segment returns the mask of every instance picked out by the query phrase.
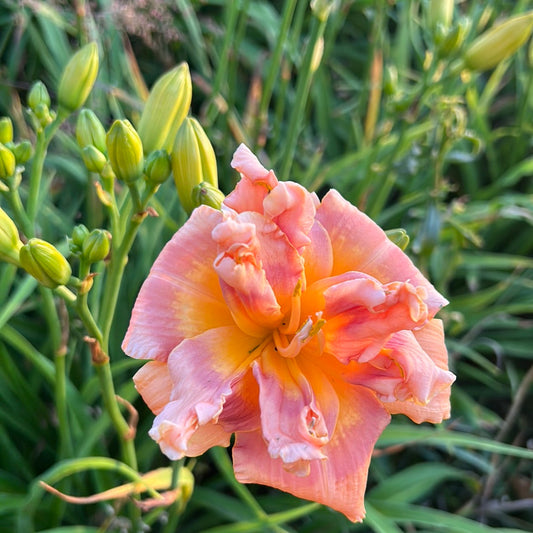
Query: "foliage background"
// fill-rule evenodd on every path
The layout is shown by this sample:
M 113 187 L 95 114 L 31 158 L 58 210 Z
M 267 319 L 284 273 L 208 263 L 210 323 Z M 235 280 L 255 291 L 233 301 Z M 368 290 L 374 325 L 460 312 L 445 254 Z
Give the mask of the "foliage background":
M 498 19 L 532 9 L 530 0 L 457 1 L 449 29 L 432 26 L 426 0 L 346 0 L 336 3 L 327 20 L 321 22 L 306 1 L 216 0 L 54 2 L 0 0 L 0 114 L 13 117 L 17 138 L 33 138 L 24 118 L 25 95 L 32 82 L 41 78 L 53 94 L 66 59 L 83 43 L 96 39 L 101 51 L 100 75 L 88 103 L 107 127 L 115 117 L 137 119 L 150 86 L 162 73 L 181 61 L 188 61 L 194 79 L 192 113 L 199 118 L 216 150 L 222 191 L 229 192 L 237 180 L 228 163 L 240 141 L 256 149 L 265 166 L 274 168 L 281 179 L 293 179 L 322 194 L 332 186 L 387 229 L 403 227 L 411 237 L 408 253 L 452 303 L 440 313 L 446 325 L 451 368 L 458 376 L 452 395 L 452 419 L 441 427 L 416 426 L 398 415 L 381 439 L 370 469 L 366 522 L 355 525 L 328 509 L 309 507 L 291 496 L 262 487 L 235 485 L 226 453 L 220 449 L 189 463 L 196 477 L 196 489 L 181 515 L 177 505 L 151 512 L 145 518 L 154 531 L 378 531 L 485 531 L 487 527 L 533 530 L 533 422 L 532 418 L 533 236 L 532 136 L 533 128 L 533 49 L 529 43 L 494 69 L 481 73 L 459 70 L 457 62 L 473 39 Z M 49 340 L 35 283 L 6 265 L 0 265 L 0 532 L 14 531 L 20 514 L 32 512 L 37 531 L 129 531 L 128 506 L 123 503 L 76 506 L 38 492 L 36 483 L 60 462 L 51 370 L 47 360 Z M 136 443 L 141 473 L 168 463 L 147 434 L 152 418 L 137 397 L 130 378 L 139 364 L 126 358 L 119 348 L 136 294 L 159 250 L 185 219 L 171 183 L 166 183 L 154 206 L 161 216 L 146 221 L 132 250 L 112 333 L 112 370 L 119 395 L 135 403 L 140 415 Z M 44 166 L 50 194 L 40 221 L 40 231 L 50 242 L 63 243 L 75 224 L 83 221 L 90 229 L 106 223 L 73 137 L 74 119 L 59 131 Z M 102 414 L 99 391 L 79 321 L 71 317 L 67 365 L 69 386 L 79 392 L 69 406 L 71 420 L 85 421 L 76 433 L 74 456 L 118 457 L 117 443 L 108 418 Z M 91 494 L 125 481 L 116 473 L 96 470 L 71 476 L 58 487 L 73 494 Z M 459 38 L 447 48 L 443 45 L 446 35 Z M 257 512 L 257 502 L 267 515 Z

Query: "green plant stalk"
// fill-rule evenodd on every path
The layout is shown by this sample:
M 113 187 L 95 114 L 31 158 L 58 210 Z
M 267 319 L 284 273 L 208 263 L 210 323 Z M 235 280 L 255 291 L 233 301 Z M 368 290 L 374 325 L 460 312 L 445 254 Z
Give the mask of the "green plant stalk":
M 46 128 L 39 131 L 37 133 L 34 155 L 32 161 L 28 199 L 27 204 L 27 212 L 29 220 L 34 223 L 37 211 L 43 169 L 48 147 L 54 135 L 66 117 L 58 114 L 54 120 Z
M 11 178 L 8 183 L 9 190 L 3 194 L 6 195 L 14 216 L 17 225 L 28 238 L 33 235 L 33 227 L 32 223 L 27 215 L 22 203 L 18 190 L 14 185 Z
M 268 71 L 261 96 L 258 113 L 256 117 L 252 139 L 257 149 L 257 142 L 258 136 L 267 119 L 267 114 L 273 91 L 275 81 L 279 78 L 279 73 L 281 70 L 281 63 L 283 51 L 285 44 L 288 40 L 289 29 L 297 2 L 297 0 L 290 0 L 284 3 L 284 9 L 275 48 L 271 58 Z
M 304 58 L 298 78 L 296 90 L 295 101 L 289 121 L 288 133 L 285 138 L 285 148 L 282 156 L 279 176 L 283 179 L 287 179 L 290 173 L 292 163 L 295 153 L 298 136 L 298 131 L 301 126 L 303 115 L 309 94 L 313 73 L 311 68 L 315 47 L 319 39 L 323 36 L 326 25 L 326 20 L 320 20 L 313 16 L 311 33 Z
M 217 112 L 217 107 L 214 102 L 220 91 L 222 83 L 226 78 L 227 66 L 228 64 L 227 59 L 230 53 L 239 11 L 239 6 L 240 2 L 226 2 L 225 36 L 220 55 L 220 60 L 218 64 L 217 70 L 213 84 L 210 102 L 206 114 L 207 123 L 211 123 L 214 119 Z

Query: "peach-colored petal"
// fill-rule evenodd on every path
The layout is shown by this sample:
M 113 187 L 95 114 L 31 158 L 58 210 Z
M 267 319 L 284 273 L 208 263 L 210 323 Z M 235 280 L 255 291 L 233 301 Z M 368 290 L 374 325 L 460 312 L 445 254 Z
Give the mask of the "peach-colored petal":
M 354 358 L 361 362 L 367 362 L 377 355 L 392 334 L 398 331 L 423 326 L 427 319 L 427 308 L 424 302 L 425 288 L 413 286 L 409 283 L 394 282 L 383 285 L 374 279 L 358 272 L 351 272 L 321 281 L 310 288 L 310 292 L 321 291 L 325 301 L 323 317 L 326 321 L 323 331 L 325 336 L 325 350 L 345 362 Z
M 265 216 L 271 218 L 285 234 L 292 245 L 300 251 L 311 242 L 309 234 L 314 223 L 314 219 L 316 211 L 315 204 L 312 195 L 304 188 L 300 185 L 293 182 L 279 182 L 277 186 L 265 197 L 263 204 Z
M 382 402 L 409 401 L 422 405 L 426 405 L 443 390 L 449 388 L 455 379 L 452 373 L 438 367 L 420 345 L 412 331 L 403 330 L 392 335 L 379 354 L 367 363 L 362 364 L 354 362 L 345 369 L 344 375 L 349 382 L 367 387 L 375 391 Z
M 321 448 L 328 442 L 334 429 L 337 417 L 338 405 L 336 393 L 322 372 L 315 371 L 312 375 L 304 375 L 296 360 L 281 358 L 276 352 L 274 346 L 270 345 L 263 352 L 260 358 L 253 363 L 253 373 L 259 385 L 259 398 L 263 436 L 268 446 L 268 452 L 272 458 L 281 458 L 285 468 L 301 475 L 308 473 L 309 461 L 324 458 Z
M 301 253 L 304 260 L 306 282 L 308 286 L 321 279 L 327 278 L 331 275 L 333 264 L 333 252 L 331 242 L 328 234 L 320 222 L 315 220 L 309 235 L 311 241 L 309 245 L 304 248 Z
M 450 397 L 451 389 L 449 385 L 439 392 L 426 404 L 422 405 L 412 401 L 397 401 L 384 404 L 385 408 L 392 414 L 404 414 L 417 423 L 428 422 L 435 423 L 439 423 L 450 417 Z M 414 335 L 421 347 L 433 361 L 435 365 L 444 371 L 448 371 L 448 357 L 446 347 L 444 341 L 444 334 L 442 321 L 437 319 L 433 319 L 426 324 L 422 329 L 413 331 Z
M 136 388 L 146 404 L 155 415 L 159 414 L 170 400 L 172 389 L 172 383 L 167 364 L 160 361 L 149 361 L 142 366 L 133 377 Z
M 163 452 L 173 460 L 190 454 L 189 441 L 200 426 L 217 421 L 226 400 L 233 392 L 233 386 L 246 374 L 254 357 L 253 352 L 258 340 L 245 335 L 235 326 L 212 329 L 193 338 L 185 340 L 172 351 L 168 359 L 168 370 L 173 385 L 169 403 L 164 408 L 156 417 L 150 434 L 160 445 Z
M 205 206 L 201 206 L 195 210 L 189 220 L 173 237 L 163 250 L 155 262 L 147 279 L 142 286 L 133 310 L 131 321 L 122 346 L 124 351 L 131 357 L 165 361 L 170 351 L 185 338 L 191 337 L 209 329 L 232 324 L 233 320 L 222 295 L 217 275 L 212 266 L 217 254 L 217 247 L 211 238 L 211 230 L 223 220 L 220 212 Z
M 352 521 L 361 521 L 364 516 L 364 495 L 367 478 L 368 467 L 375 442 L 391 418 L 371 392 L 361 387 L 336 384 L 335 389 L 340 395 L 340 409 L 335 431 L 330 442 L 322 449 L 327 458 L 310 461 L 310 473 L 303 477 L 292 474 L 285 469 L 281 460 L 271 458 L 264 440 L 260 432 L 237 432 L 233 450 L 234 468 L 237 479 L 245 483 L 258 483 L 272 486 L 300 497 L 327 505 L 343 513 Z
M 352 270 L 363 272 L 372 276 L 383 283 L 396 282 L 410 282 L 413 286 L 426 288 L 427 294 L 427 302 L 430 319 L 442 307 L 448 303 L 422 274 L 403 251 L 389 240 L 383 230 L 368 217 L 348 202 L 335 190 L 330 190 L 323 199 L 317 211 L 317 218 L 327 230 L 333 247 L 334 258 L 333 275 L 340 274 Z
M 219 253 L 214 263 L 214 267 L 219 276 L 224 297 L 236 322 L 243 331 L 258 337 L 263 336 L 270 330 L 278 325 L 286 312 L 290 309 L 291 298 L 298 283 L 303 276 L 303 266 L 299 255 L 276 225 L 258 213 L 247 212 L 227 219 L 212 230 L 212 237 L 218 245 Z
M 234 190 L 225 199 L 223 204 L 239 213 L 247 211 L 255 211 L 263 214 L 263 202 L 268 193 L 279 183 L 273 171 L 265 169 L 254 154 L 242 143 L 236 151 L 231 162 L 231 166 L 241 173 L 241 178 Z

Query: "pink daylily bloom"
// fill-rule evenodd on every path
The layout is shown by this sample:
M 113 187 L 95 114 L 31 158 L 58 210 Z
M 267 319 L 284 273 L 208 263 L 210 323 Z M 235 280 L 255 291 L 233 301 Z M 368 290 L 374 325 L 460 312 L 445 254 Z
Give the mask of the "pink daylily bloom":
M 416 422 L 440 422 L 450 415 L 450 386 L 455 378 L 449 369 L 441 321 L 433 317 L 447 302 L 404 254 L 373 221 L 331 189 L 321 201 L 295 182 L 279 182 L 272 170 L 266 170 L 245 145 L 238 147 L 231 164 L 242 177 L 219 211 L 201 205 L 161 252 L 139 294 L 123 345 L 124 352 L 135 358 L 151 359 L 134 377 L 138 391 L 156 416 L 150 434 L 170 459 L 200 455 L 213 446 L 228 446 L 234 433 L 233 459 L 236 478 L 242 482 L 265 484 L 332 507 L 354 521 L 362 521 L 368 468 L 374 445 L 393 414 L 403 413 Z

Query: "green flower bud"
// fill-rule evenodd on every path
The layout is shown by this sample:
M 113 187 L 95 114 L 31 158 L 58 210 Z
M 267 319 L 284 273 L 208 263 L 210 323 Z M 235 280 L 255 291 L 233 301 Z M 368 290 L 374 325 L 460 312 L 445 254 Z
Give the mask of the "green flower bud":
M 310 6 L 312 10 L 315 15 L 319 20 L 324 21 L 328 18 L 331 13 L 337 9 L 339 4 L 338 0 L 311 0 Z
M 397 93 L 398 87 L 398 71 L 395 65 L 391 64 L 386 66 L 384 74 L 383 89 L 385 95 L 391 96 Z
M 6 144 L 13 141 L 13 125 L 11 119 L 8 117 L 0 117 L 0 143 Z
M 192 96 L 192 84 L 187 63 L 181 64 L 160 77 L 153 86 L 147 100 L 138 125 L 138 130 L 146 154 L 159 149 L 165 149 L 168 153 L 172 148 L 175 136 L 189 110 Z
M 173 174 L 180 201 L 184 209 L 189 213 L 194 209 L 191 193 L 194 187 L 202 182 L 206 182 L 216 187 L 218 186 L 217 168 L 215 154 L 212 146 L 202 127 L 196 119 L 188 117 L 184 121 L 177 134 L 171 156 Z
M 449 28 L 453 17 L 454 5 L 454 0 L 430 0 L 428 8 L 428 21 L 431 28 L 436 28 L 440 25 L 445 31 Z
M 49 107 L 43 103 L 39 103 L 33 111 L 35 116 L 38 120 L 40 126 L 45 127 L 53 121 L 55 117 L 55 112 L 50 111 Z
M 206 205 L 216 209 L 220 209 L 225 196 L 218 188 L 206 182 L 202 182 L 194 187 L 192 191 L 192 201 L 195 207 L 202 205 Z
M 81 153 L 84 163 L 86 167 L 90 172 L 101 173 L 103 170 L 107 162 L 107 159 L 105 155 L 93 145 L 88 145 L 83 148 Z
M 48 91 L 46 87 L 41 81 L 36 81 L 32 86 L 28 94 L 27 101 L 28 105 L 31 110 L 35 112 L 38 106 L 44 106 L 49 109 L 50 103 L 50 97 Z
M 16 160 L 16 163 L 21 165 L 27 162 L 33 155 L 33 147 L 30 141 L 24 140 L 15 145 L 12 150 Z
M 65 285 L 69 280 L 71 276 L 71 267 L 65 258 L 52 244 L 37 238 L 31 238 L 28 243 L 20 248 L 19 254 L 20 266 L 40 282 L 44 286 L 50 288 L 55 288 L 60 285 Z
M 0 179 L 5 179 L 14 175 L 16 166 L 16 161 L 15 156 L 12 151 L 5 146 L 5 145 L 0 143 Z
M 98 49 L 96 42 L 91 42 L 83 47 L 72 56 L 68 62 L 62 74 L 58 88 L 58 98 L 59 106 L 69 112 L 73 112 L 82 106 L 85 102 L 94 84 L 98 71 L 99 64 Z
M 89 145 L 96 147 L 101 152 L 106 152 L 106 133 L 102 124 L 94 112 L 88 109 L 82 109 L 78 116 L 76 127 L 76 137 L 78 144 L 82 149 Z
M 462 18 L 448 34 L 439 47 L 439 52 L 440 56 L 445 57 L 459 49 L 462 45 L 470 29 L 471 24 L 470 19 Z
M 403 251 L 406 249 L 409 243 L 410 239 L 405 229 L 401 228 L 393 229 L 385 231 L 388 238 L 395 244 Z
M 158 150 L 151 153 L 146 160 L 145 167 L 145 174 L 148 181 L 155 185 L 164 183 L 171 173 L 171 166 L 169 154 L 164 150 Z
M 3 261 L 9 262 L 18 266 L 19 262 L 19 251 L 23 244 L 20 240 L 18 231 L 14 223 L 4 210 L 0 209 L 0 260 Z
M 82 255 L 85 260 L 90 263 L 94 263 L 104 259 L 109 254 L 110 246 L 110 233 L 101 229 L 93 229 L 85 239 L 82 246 Z
M 465 64 L 469 69 L 481 71 L 491 69 L 497 65 L 502 61 L 516 52 L 529 38 L 533 29 L 533 10 L 525 14 L 512 17 L 486 31 L 482 34 L 470 45 L 465 54 L 464 59 Z
M 109 161 L 114 172 L 117 178 L 127 183 L 131 183 L 138 179 L 142 174 L 144 165 L 143 146 L 140 138 L 137 132 L 128 120 L 116 120 L 107 134 L 106 142 Z
M 89 231 L 85 225 L 79 224 L 74 227 L 71 238 L 69 243 L 71 252 L 75 254 L 81 252 L 85 238 L 89 235 Z

